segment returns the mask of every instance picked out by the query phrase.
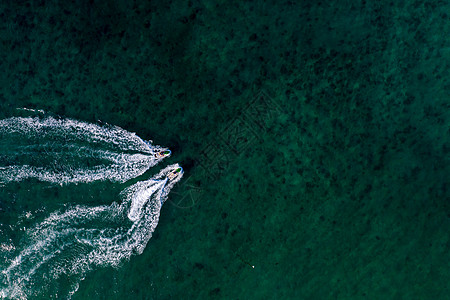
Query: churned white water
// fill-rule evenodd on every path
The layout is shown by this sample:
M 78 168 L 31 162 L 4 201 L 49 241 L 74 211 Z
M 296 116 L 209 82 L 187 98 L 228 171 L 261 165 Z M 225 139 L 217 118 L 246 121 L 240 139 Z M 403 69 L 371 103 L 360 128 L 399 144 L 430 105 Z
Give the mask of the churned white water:
M 180 170 L 179 164 L 175 164 L 165 168 L 159 173 L 148 180 L 139 182 L 127 188 L 121 192 L 122 202 L 109 205 L 96 207 L 76 206 L 64 211 L 53 212 L 46 219 L 27 230 L 23 239 L 24 244 L 19 246 L 16 256 L 1 265 L 0 284 L 1 282 L 0 296 L 11 298 L 25 299 L 32 295 L 39 295 L 58 288 L 57 284 L 59 279 L 64 278 L 64 282 L 70 282 L 66 294 L 73 293 L 78 287 L 79 282 L 88 271 L 99 266 L 117 266 L 132 255 L 142 253 L 158 223 L 161 207 L 166 200 L 170 191 L 183 175 L 182 169 L 174 179 L 169 179 L 168 175 L 175 170 Z M 58 290 L 61 294 L 65 292 Z
M 165 168 L 148 180 L 138 182 L 124 189 L 119 196 L 120 201 L 108 205 L 90 206 L 71 204 L 43 216 L 35 222 L 31 212 L 23 210 L 21 220 L 27 220 L 26 227 L 19 222 L 6 223 L 0 219 L 0 226 L 12 228 L 8 232 L 15 235 L 14 239 L 10 238 L 0 229 L 0 299 L 29 299 L 47 297 L 69 298 L 77 289 L 87 272 L 103 266 L 117 267 L 132 256 L 143 252 L 158 223 L 161 208 L 170 191 L 183 175 L 183 170 L 177 163 Z M 0 121 L 0 187 L 12 187 L 6 194 L 14 199 L 20 196 L 14 194 L 14 188 L 23 184 L 26 189 L 36 180 L 59 185 L 75 183 L 79 184 L 106 181 L 123 183 L 144 173 L 170 154 L 169 150 L 145 141 L 135 134 L 115 126 L 94 124 L 68 119 L 59 119 L 51 117 L 14 117 Z
M 146 142 L 136 135 L 116 126 L 104 126 L 68 119 L 56 119 L 52 117 L 41 118 L 37 117 L 15 117 L 7 119 L 0 120 L 0 183 L 4 184 L 13 181 L 20 181 L 31 178 L 59 184 L 108 180 L 118 182 L 123 182 L 141 175 L 164 158 L 158 157 L 154 154 L 168 149 Z

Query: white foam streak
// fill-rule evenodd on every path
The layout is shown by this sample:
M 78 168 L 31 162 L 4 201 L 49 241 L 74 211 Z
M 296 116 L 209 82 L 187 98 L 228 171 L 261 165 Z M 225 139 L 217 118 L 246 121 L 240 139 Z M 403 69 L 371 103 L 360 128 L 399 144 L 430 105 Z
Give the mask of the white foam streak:
M 167 175 L 177 169 L 182 169 L 176 164 L 167 167 L 149 180 L 136 183 L 123 191 L 120 196 L 124 199 L 120 205 L 115 203 L 109 206 L 88 207 L 84 206 L 77 206 L 63 212 L 54 212 L 43 221 L 27 231 L 25 240 L 26 245 L 17 255 L 2 272 L 4 278 L 1 282 L 0 295 L 4 297 L 17 298 L 25 298 L 32 293 L 35 295 L 40 293 L 39 287 L 48 286 L 62 276 L 69 276 L 71 280 L 71 291 L 66 291 L 68 296 L 76 290 L 80 281 L 87 271 L 97 266 L 117 266 L 124 260 L 129 259 L 132 254 L 141 254 L 157 225 L 161 208 L 174 184 L 180 180 L 183 174 L 182 170 L 175 179 L 169 179 Z
M 124 151 L 129 150 L 135 150 L 149 153 L 151 152 L 146 143 L 134 133 L 129 132 L 117 126 L 102 126 L 70 119 L 56 119 L 52 117 L 48 117 L 43 119 L 38 117 L 30 118 L 32 117 L 14 117 L 9 119 L 0 120 L 0 133 L 4 134 L 13 133 L 20 134 L 29 137 L 37 137 L 42 138 L 59 136 L 64 138 L 66 141 L 87 140 L 94 143 L 106 143 L 116 145 L 119 149 Z
M 104 165 L 81 169 L 69 167 L 59 166 L 59 170 L 55 170 L 47 167 L 39 167 L 27 165 L 15 166 L 7 166 L 0 169 L 0 181 L 5 183 L 13 181 L 20 181 L 31 178 L 35 178 L 42 181 L 60 184 L 67 183 L 77 183 L 108 180 L 116 182 L 124 182 L 141 175 L 147 171 L 151 167 L 157 163 L 155 159 L 149 156 L 139 154 L 127 155 L 122 154 L 119 161 L 114 154 L 108 159 L 119 162 L 108 165 Z
M 153 145 L 144 141 L 134 133 L 129 132 L 116 126 L 101 126 L 69 119 L 41 118 L 13 118 L 0 120 L 0 140 L 3 145 L 0 149 L 0 185 L 32 178 L 58 184 L 86 182 L 109 180 L 115 182 L 123 182 L 141 175 L 164 158 L 156 157 L 155 153 L 169 149 Z

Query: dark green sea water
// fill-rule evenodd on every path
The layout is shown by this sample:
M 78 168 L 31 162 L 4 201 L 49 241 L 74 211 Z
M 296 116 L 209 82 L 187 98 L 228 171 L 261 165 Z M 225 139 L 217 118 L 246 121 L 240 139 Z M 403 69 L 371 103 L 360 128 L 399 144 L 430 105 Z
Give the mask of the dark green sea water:
M 160 212 L 158 226 L 142 253 L 123 260 L 116 266 L 94 266 L 83 274 L 81 281 L 69 273 L 52 281 L 49 268 L 37 272 L 39 279 L 30 289 L 28 299 L 66 298 L 72 283 L 80 281 L 74 299 L 450 299 L 450 38 L 449 1 L 242 1 L 234 3 L 227 1 L 6 1 L 0 4 L 0 119 L 34 116 L 79 120 L 88 124 L 113 124 L 172 151 L 172 155 L 138 177 L 125 181 L 47 183 L 35 178 L 7 182 L 0 189 L 0 282 L 3 289 L 5 267 L 29 242 L 27 234 L 52 214 L 75 206 L 104 207 L 122 203 L 121 192 L 134 184 L 147 180 L 168 165 L 179 163 L 184 169 L 184 176 L 171 191 Z M 57 157 L 59 163 L 51 165 L 51 155 L 43 159 L 35 146 L 28 157 L 17 150 L 31 141 L 2 134 L 0 163 L 40 164 L 62 173 L 73 166 L 92 167 L 87 153 L 74 158 L 71 150 Z M 92 222 L 78 215 L 77 222 L 99 228 L 123 228 L 129 220 L 110 220 L 99 215 Z M 45 143 L 57 150 L 63 136 L 45 137 Z M 94 151 L 112 151 L 107 143 L 99 143 Z M 78 260 L 76 255 L 61 259 L 58 266 Z M 117 155 L 140 151 L 114 149 Z M 16 108 L 40 109 L 44 112 L 20 110 Z M 68 221 L 66 228 L 77 225 Z M 84 147 L 94 147 L 84 140 Z

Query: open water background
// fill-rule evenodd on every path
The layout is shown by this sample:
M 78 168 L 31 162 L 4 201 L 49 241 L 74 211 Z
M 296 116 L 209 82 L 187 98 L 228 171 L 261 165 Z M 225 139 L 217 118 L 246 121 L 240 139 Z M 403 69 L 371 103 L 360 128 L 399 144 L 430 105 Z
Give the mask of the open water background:
M 89 273 L 72 299 L 449 299 L 450 257 L 450 98 L 449 68 L 450 56 L 450 4 L 446 1 L 241 1 L 235 3 L 224 1 L 3 1 L 0 6 L 0 117 L 5 118 L 15 115 L 20 107 L 33 108 L 87 122 L 107 121 L 172 150 L 172 157 L 161 164 L 179 162 L 185 169 L 184 177 L 163 207 L 158 227 L 142 255 L 134 256 L 117 269 L 101 268 Z M 1 200 L 0 223 L 7 224 L 31 208 L 54 207 L 66 199 L 96 205 L 112 203 L 120 188 L 101 183 L 62 188 L 59 193 L 36 190 L 32 198 L 23 184 L 13 200 L 4 196 Z

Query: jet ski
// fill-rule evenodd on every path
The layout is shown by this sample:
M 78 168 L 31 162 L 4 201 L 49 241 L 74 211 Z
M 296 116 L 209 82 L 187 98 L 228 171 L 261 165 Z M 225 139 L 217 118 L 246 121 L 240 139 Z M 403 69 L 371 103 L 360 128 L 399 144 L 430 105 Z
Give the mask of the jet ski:
M 167 178 L 170 180 L 174 180 L 176 178 L 181 174 L 182 174 L 182 170 L 184 170 L 180 167 L 177 168 L 171 171 L 167 174 Z
M 171 151 L 169 150 L 160 150 L 162 151 L 155 152 L 154 155 L 155 158 L 160 159 L 164 158 L 171 155 Z

